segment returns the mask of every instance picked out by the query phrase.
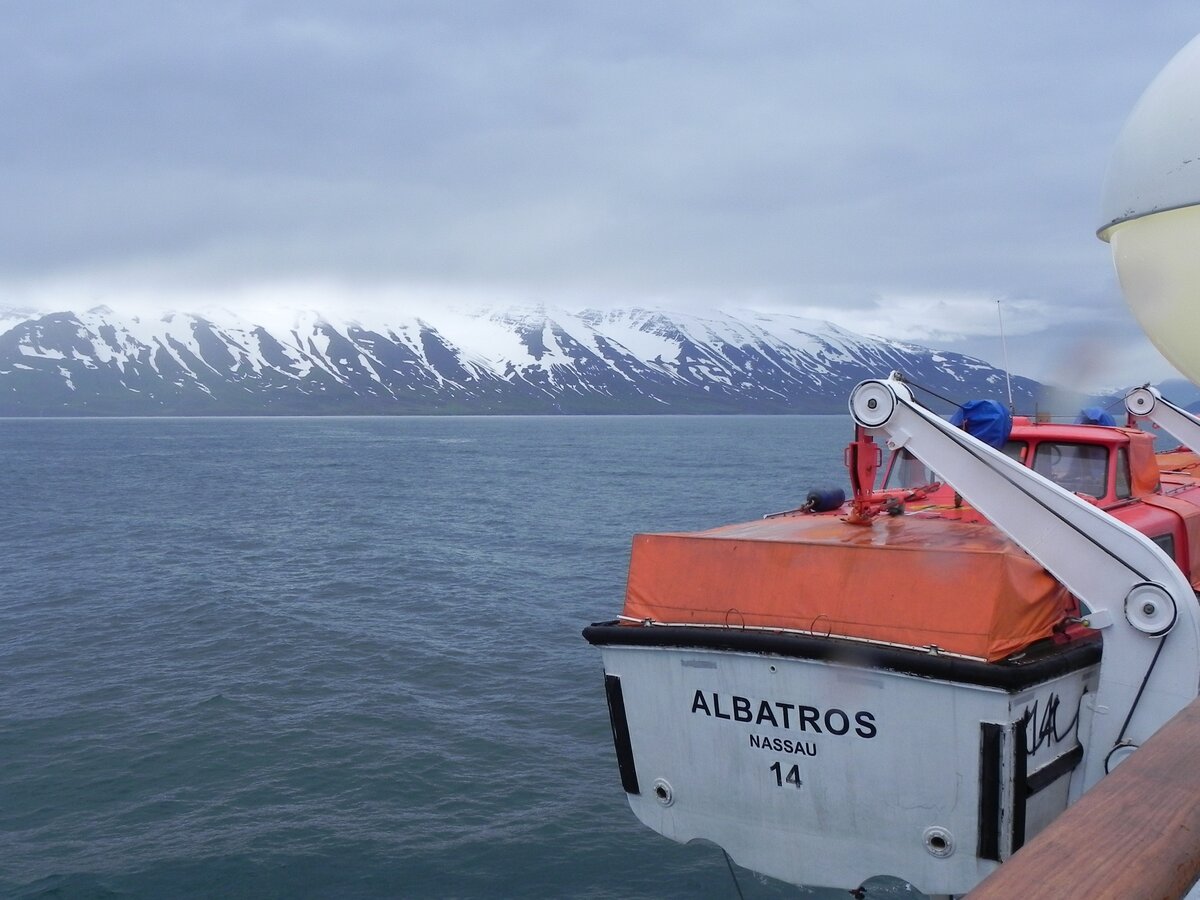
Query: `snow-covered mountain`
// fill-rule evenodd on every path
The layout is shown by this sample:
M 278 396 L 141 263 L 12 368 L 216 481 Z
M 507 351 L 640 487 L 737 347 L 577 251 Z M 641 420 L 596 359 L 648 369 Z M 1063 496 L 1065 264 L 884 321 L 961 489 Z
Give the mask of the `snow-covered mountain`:
M 541 308 L 438 313 L 434 315 L 339 319 L 308 312 L 268 325 L 231 314 L 120 315 L 103 306 L 89 311 L 40 315 L 0 310 L 0 416 L 275 414 L 844 412 L 849 391 L 859 380 L 901 370 L 914 383 L 953 400 L 1004 396 L 1003 373 L 978 359 L 855 334 L 826 322 L 752 312 L 693 315 L 641 309 L 570 312 Z M 1032 408 L 1036 382 L 1013 378 L 1018 408 Z

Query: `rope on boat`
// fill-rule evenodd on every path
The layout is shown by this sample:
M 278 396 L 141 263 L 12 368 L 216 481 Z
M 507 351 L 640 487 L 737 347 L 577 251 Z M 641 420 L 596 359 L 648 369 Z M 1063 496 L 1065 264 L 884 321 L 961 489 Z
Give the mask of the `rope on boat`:
M 898 373 L 903 383 L 917 389 L 957 408 L 961 409 L 963 404 L 940 394 L 926 386 L 911 380 L 902 373 Z M 1102 408 L 1106 411 L 1111 411 L 1118 408 L 1124 408 L 1124 396 L 1119 396 Z M 1058 419 L 1066 421 L 1075 418 L 1069 415 L 1063 415 L 1055 416 L 1051 415 L 1046 417 L 1050 420 Z M 1010 413 L 1015 414 L 1013 406 L 1010 384 L 1009 394 Z M 1148 383 L 1142 387 L 1150 387 Z
M 901 382 L 905 384 L 918 389 L 960 409 L 963 407 L 963 404 L 940 394 L 925 386 L 910 380 L 904 373 L 899 373 Z
M 1119 733 L 1114 749 L 1121 744 L 1127 729 L 1161 653 L 1170 632 L 1168 632 L 1161 637 L 1159 645 L 1144 675 L 1136 695 Z M 1107 759 L 1106 761 L 1106 773 L 1107 771 Z
M 1107 412 L 1118 407 L 1124 408 L 1125 398 L 1122 396 L 1116 398 L 1104 408 Z M 1142 387 L 1150 387 L 1149 383 L 1148 383 Z
M 736 891 L 739 900 L 744 900 L 744 896 L 742 892 L 728 853 L 722 847 L 722 851 Z

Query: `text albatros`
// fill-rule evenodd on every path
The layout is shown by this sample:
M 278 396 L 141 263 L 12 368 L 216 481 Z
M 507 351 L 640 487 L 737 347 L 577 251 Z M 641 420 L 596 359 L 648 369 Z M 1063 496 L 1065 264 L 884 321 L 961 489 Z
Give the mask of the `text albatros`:
M 846 735 L 852 731 L 859 738 L 870 739 L 878 735 L 873 712 L 860 710 L 852 713 L 836 708 L 823 709 L 814 706 L 768 700 L 757 700 L 736 695 L 725 697 L 715 691 L 707 694 L 698 688 L 694 694 L 691 705 L 691 713 L 755 725 L 768 724 L 775 727 L 819 734 Z

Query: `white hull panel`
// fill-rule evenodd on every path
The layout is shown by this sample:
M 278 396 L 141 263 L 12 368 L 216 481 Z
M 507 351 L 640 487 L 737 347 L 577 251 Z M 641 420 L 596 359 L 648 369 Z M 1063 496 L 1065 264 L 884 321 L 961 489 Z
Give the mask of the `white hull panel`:
M 627 791 L 633 811 L 645 825 L 678 842 L 707 839 L 721 845 L 739 865 L 794 883 L 854 888 L 873 875 L 896 875 L 928 893 L 965 893 L 1066 806 L 1070 776 L 1081 752 L 1074 720 L 1085 688 L 1096 679 L 1094 665 L 1015 691 L 906 674 L 886 668 L 761 653 L 654 646 L 602 645 L 611 706 L 622 705 L 628 733 L 622 776 L 632 767 L 637 793 Z M 620 730 L 614 710 L 614 737 L 622 757 Z

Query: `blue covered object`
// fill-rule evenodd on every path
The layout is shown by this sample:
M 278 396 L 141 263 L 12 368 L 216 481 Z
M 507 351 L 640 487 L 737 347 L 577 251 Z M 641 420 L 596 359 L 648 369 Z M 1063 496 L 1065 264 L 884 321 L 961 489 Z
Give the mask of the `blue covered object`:
M 812 512 L 823 512 L 835 510 L 842 506 L 845 501 L 845 492 L 839 488 L 831 489 L 816 489 L 809 492 L 804 506 Z
M 1114 419 L 1109 413 L 1099 406 L 1093 406 L 1082 409 L 1074 424 L 1092 425 L 1115 426 L 1116 423 Z
M 1009 437 L 1012 427 L 1012 417 L 1002 404 L 993 400 L 973 400 L 964 404 L 955 412 L 950 421 L 952 425 L 964 428 L 968 433 L 987 444 L 998 449 L 1003 448 Z

